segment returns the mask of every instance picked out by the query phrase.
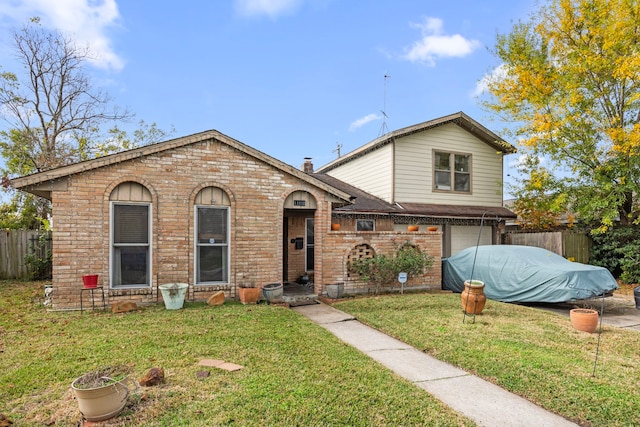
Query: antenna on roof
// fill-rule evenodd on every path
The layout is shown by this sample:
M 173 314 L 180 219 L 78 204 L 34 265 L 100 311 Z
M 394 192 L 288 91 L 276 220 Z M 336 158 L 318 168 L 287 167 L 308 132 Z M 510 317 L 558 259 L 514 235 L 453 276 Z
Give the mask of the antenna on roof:
M 383 110 L 382 108 L 381 112 L 383 115 L 383 122 L 380 129 L 378 136 L 382 136 L 388 132 L 388 129 L 386 123 L 387 118 L 388 120 L 388 116 L 386 113 L 386 91 L 387 79 L 391 76 L 386 73 L 384 75 L 384 87 L 383 106 Z
M 340 158 L 341 156 L 341 147 L 342 149 L 343 145 L 337 142 L 336 141 L 336 149 L 332 150 L 333 153 L 336 153 L 337 151 L 337 157 Z

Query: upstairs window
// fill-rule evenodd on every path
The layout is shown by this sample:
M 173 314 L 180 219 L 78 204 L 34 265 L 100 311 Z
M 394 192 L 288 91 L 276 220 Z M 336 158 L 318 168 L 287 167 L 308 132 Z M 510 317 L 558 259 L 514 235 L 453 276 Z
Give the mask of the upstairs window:
M 443 191 L 467 193 L 471 192 L 471 154 L 460 154 L 435 151 L 434 156 L 434 190 L 439 191 Z

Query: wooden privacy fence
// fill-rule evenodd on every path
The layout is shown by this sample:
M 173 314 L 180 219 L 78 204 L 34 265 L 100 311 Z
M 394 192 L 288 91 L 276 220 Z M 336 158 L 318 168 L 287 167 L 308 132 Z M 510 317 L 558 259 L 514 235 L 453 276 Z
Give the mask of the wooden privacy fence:
M 0 233 L 0 279 L 20 279 L 29 277 L 29 272 L 24 258 L 37 247 L 40 233 L 38 230 L 2 230 Z M 42 256 L 46 256 L 46 249 L 51 250 L 51 240 L 47 240 L 47 246 L 44 250 Z
M 507 232 L 504 236 L 504 244 L 531 246 L 544 248 L 557 254 L 574 261 L 587 264 L 589 261 L 589 255 L 592 244 L 592 240 L 587 234 L 567 231 L 559 231 L 555 232 L 539 232 L 535 233 L 521 232 Z

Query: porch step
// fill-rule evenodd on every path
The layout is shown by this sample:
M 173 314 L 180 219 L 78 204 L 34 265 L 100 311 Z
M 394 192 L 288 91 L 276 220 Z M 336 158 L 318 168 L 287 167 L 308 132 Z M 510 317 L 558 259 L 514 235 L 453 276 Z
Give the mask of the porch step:
M 288 304 L 291 307 L 318 304 L 318 299 L 316 295 L 310 294 L 312 295 L 295 295 L 291 296 L 283 295 L 283 302 Z
M 318 297 L 313 292 L 313 287 L 308 285 L 303 285 L 290 282 L 284 283 L 283 296 L 283 302 L 289 304 L 290 307 L 318 304 Z

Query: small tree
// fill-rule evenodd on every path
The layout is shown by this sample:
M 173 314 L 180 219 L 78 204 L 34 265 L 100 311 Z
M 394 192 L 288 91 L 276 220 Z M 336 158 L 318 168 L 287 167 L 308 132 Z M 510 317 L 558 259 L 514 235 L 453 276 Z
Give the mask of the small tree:
M 379 294 L 381 288 L 385 285 L 395 282 L 400 272 L 405 272 L 409 278 L 423 274 L 425 270 L 433 265 L 433 257 L 421 251 L 418 247 L 405 243 L 399 247 L 394 255 L 377 254 L 369 258 L 361 258 L 352 261 L 349 269 L 359 275 L 362 280 L 369 282 L 375 285 L 375 293 Z

